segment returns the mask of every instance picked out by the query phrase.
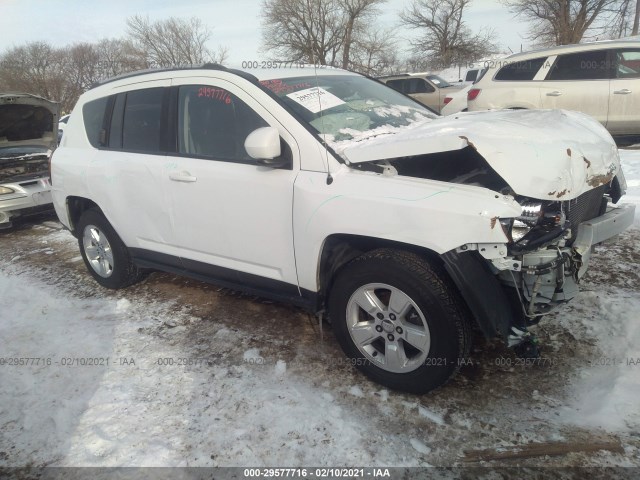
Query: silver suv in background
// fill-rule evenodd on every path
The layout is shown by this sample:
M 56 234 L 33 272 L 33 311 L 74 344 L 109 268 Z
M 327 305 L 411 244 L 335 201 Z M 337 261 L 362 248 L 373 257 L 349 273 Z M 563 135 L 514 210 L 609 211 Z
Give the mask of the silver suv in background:
M 488 71 L 468 92 L 468 110 L 473 111 L 505 108 L 518 109 L 562 109 L 579 111 L 588 114 L 600 122 L 614 136 L 640 136 L 640 41 L 635 40 L 597 42 L 564 46 L 518 54 L 488 64 Z
M 2 93 L 0 97 L 0 228 L 9 228 L 13 217 L 49 209 L 53 209 L 50 190 L 49 169 L 50 157 L 57 144 L 59 104 L 34 95 L 21 93 Z

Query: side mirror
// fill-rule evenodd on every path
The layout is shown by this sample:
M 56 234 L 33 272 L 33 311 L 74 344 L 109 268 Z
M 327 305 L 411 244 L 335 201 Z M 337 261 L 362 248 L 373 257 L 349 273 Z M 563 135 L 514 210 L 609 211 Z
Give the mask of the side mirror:
M 273 163 L 281 163 L 277 161 L 281 154 L 280 136 L 277 129 L 273 127 L 263 127 L 255 130 L 248 135 L 244 143 L 244 146 L 249 156 L 257 160 L 261 165 L 269 166 Z

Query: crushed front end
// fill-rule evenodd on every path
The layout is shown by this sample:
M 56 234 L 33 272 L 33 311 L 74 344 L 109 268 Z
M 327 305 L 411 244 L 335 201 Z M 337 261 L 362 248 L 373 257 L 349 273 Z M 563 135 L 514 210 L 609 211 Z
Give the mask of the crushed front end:
M 622 171 L 618 170 L 617 175 L 607 183 L 596 187 L 570 200 L 564 200 L 560 197 L 554 201 L 515 197 L 522 208 L 522 214 L 515 218 L 496 219 L 508 239 L 507 245 L 467 244 L 444 256 L 447 268 L 459 286 L 466 284 L 471 270 L 469 251 L 475 251 L 479 263 L 481 257 L 488 266 L 484 271 L 485 275 L 478 275 L 476 285 L 479 290 L 477 304 L 484 303 L 484 308 L 477 309 L 471 296 L 470 306 L 488 336 L 501 335 L 517 352 L 527 356 L 535 356 L 537 352 L 528 329 L 556 307 L 574 298 L 580 290 L 578 286 L 588 267 L 592 250 L 595 245 L 619 234 L 633 224 L 636 206 L 628 204 L 615 205 L 627 188 Z M 502 291 L 486 305 L 486 289 L 499 286 L 485 283 L 489 275 L 495 277 Z M 486 315 L 481 321 L 477 315 Z

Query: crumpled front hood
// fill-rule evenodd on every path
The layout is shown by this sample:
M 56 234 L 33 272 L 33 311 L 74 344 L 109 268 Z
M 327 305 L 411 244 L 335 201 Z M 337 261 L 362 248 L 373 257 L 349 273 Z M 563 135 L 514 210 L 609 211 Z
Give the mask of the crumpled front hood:
M 53 150 L 57 145 L 57 138 L 59 111 L 59 104 L 34 95 L 19 93 L 1 93 L 0 98 L 0 148 L 26 146 L 37 146 Z
M 357 163 L 419 155 L 463 149 L 468 146 L 475 149 L 510 186 L 516 194 L 539 199 L 566 200 L 575 198 L 587 191 L 611 181 L 620 168 L 617 148 L 609 133 L 597 121 L 582 113 L 559 110 L 503 110 L 496 111 L 465 113 L 422 124 L 395 134 L 382 136 L 345 146 L 340 153 L 350 163 Z

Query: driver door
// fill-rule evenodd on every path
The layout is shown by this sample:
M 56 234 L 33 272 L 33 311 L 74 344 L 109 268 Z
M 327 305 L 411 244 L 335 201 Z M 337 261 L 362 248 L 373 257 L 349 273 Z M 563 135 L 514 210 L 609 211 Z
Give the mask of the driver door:
M 272 116 L 248 94 L 231 82 L 206 78 L 179 78 L 172 81 L 177 98 L 177 155 L 168 158 L 166 173 L 169 179 L 172 208 L 171 214 L 178 252 L 185 267 L 190 271 L 228 283 L 276 291 L 283 288 L 293 295 L 298 293 L 294 253 L 292 221 L 293 186 L 299 167 L 299 153 L 294 140 Z M 253 130 L 267 125 L 277 128 L 292 157 L 292 169 L 276 169 L 258 165 L 244 150 L 244 141 Z

